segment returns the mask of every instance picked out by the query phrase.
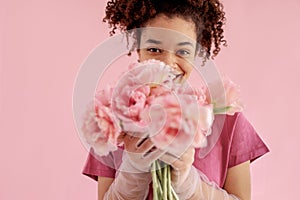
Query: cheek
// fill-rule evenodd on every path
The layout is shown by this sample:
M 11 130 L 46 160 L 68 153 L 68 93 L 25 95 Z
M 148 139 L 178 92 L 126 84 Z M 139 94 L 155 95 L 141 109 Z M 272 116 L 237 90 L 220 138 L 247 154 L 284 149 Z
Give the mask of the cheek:
M 179 65 L 186 74 L 186 75 L 190 75 L 193 69 L 193 63 L 194 65 L 193 61 L 195 60 L 191 59 L 182 59 L 179 61 L 178 62 Z
M 151 59 L 161 60 L 159 61 L 165 62 L 165 55 L 160 53 L 154 54 L 156 53 L 151 53 L 146 50 L 140 50 L 140 53 L 138 54 L 139 56 L 139 60 L 142 61 L 143 61 Z
M 151 58 L 151 56 L 149 56 L 148 52 L 146 50 L 142 49 L 140 51 L 139 49 L 138 55 L 139 59 L 141 62 L 147 60 Z

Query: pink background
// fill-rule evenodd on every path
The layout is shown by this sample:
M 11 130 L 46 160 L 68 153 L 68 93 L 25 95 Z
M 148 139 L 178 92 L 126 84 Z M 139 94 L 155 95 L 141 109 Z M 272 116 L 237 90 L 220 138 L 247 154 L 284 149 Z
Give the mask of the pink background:
M 18 1 L 14 0 L 0 1 L 0 125 L 1 140 L 0 149 L 1 156 L 0 173 L 0 200 L 22 199 L 65 200 L 96 199 L 96 182 L 80 174 L 87 154 L 77 135 L 72 114 L 72 97 L 73 85 L 80 66 L 91 50 L 108 36 L 107 26 L 101 23 L 105 2 L 92 0 L 87 1 L 81 0 L 50 1 L 42 0 Z M 270 148 L 272 152 L 253 163 L 251 168 L 253 184 L 253 199 L 261 200 L 270 199 L 297 199 L 298 190 L 300 155 L 300 136 L 298 126 L 299 122 L 298 118 L 300 97 L 299 93 L 300 41 L 300 0 L 260 0 L 244 1 L 223 0 L 227 17 L 226 36 L 229 44 L 228 48 L 223 49 L 216 61 L 217 65 L 241 86 L 243 99 L 246 105 L 246 114 Z

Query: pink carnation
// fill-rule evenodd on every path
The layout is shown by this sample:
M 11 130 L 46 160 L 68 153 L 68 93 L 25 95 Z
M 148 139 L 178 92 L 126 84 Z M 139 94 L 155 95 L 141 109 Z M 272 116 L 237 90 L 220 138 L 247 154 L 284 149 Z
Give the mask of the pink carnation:
M 186 83 L 180 85 L 176 85 L 176 87 L 174 87 L 174 92 L 176 92 L 178 94 L 185 95 L 194 96 L 197 101 L 199 105 L 207 105 L 208 103 L 206 95 L 206 88 L 202 86 L 197 88 L 193 87 Z
M 95 107 L 93 102 L 88 105 L 88 108 L 84 117 L 84 122 L 82 126 L 82 130 L 84 138 L 85 138 L 87 143 L 93 148 L 96 154 L 101 156 L 106 155 L 111 151 L 117 150 L 117 139 L 121 131 L 121 130 L 109 107 L 102 104 L 103 99 L 96 98 L 96 103 Z M 100 93 L 104 93 L 108 94 L 107 91 L 101 91 Z M 103 103 L 107 103 L 106 99 Z M 99 92 L 98 96 L 99 98 Z
M 158 60 L 153 59 L 149 59 L 140 63 L 132 63 L 129 67 L 130 71 L 126 72 L 125 76 L 129 76 L 133 75 L 135 78 L 136 83 L 141 84 L 150 84 L 159 85 L 172 86 L 174 85 L 174 81 L 177 73 L 176 70 L 166 64 L 165 63 Z
M 242 111 L 244 107 L 240 99 L 240 93 L 239 86 L 230 80 L 227 76 L 223 75 L 222 79 L 223 87 L 218 87 L 217 84 L 213 85 L 211 85 L 211 89 L 213 89 L 215 94 L 218 94 L 218 96 L 212 99 L 211 98 L 208 93 L 208 90 L 206 95 L 208 98 L 208 102 L 214 105 L 214 110 L 215 114 L 225 114 L 234 115 L 235 112 L 240 112 Z
M 167 92 L 167 89 L 172 87 L 173 82 L 172 81 L 175 76 L 173 73 L 172 68 L 166 65 L 162 62 L 155 60 L 149 60 L 144 62 L 136 64 L 131 66 L 131 70 L 124 74 L 118 83 L 114 91 L 112 108 L 114 113 L 121 121 L 122 128 L 126 132 L 146 132 L 147 128 L 143 120 L 141 120 L 140 115 L 141 111 L 149 104 L 154 97 L 163 93 Z
M 239 92 L 238 87 L 224 75 L 223 82 L 224 90 L 212 85 L 213 92 L 218 95 L 212 99 L 209 95 L 206 87 L 192 88 L 186 83 L 180 84 L 176 82 L 176 73 L 172 68 L 157 60 L 149 60 L 141 63 L 132 64 L 129 71 L 122 75 L 117 85 L 113 88 L 109 86 L 96 93 L 95 105 L 90 105 L 85 117 L 85 122 L 82 127 L 83 132 L 87 142 L 95 151 L 99 155 L 107 155 L 109 152 L 117 149 L 117 139 L 121 131 L 147 134 L 151 139 L 157 148 L 166 149 L 168 152 L 178 156 L 192 145 L 197 148 L 205 147 L 207 143 L 207 136 L 211 134 L 211 129 L 214 119 L 214 114 L 228 114 L 232 115 L 236 112 L 240 112 L 243 108 L 239 98 Z
M 211 133 L 211 128 L 213 124 L 214 119 L 213 106 L 212 104 L 208 104 L 208 105 L 199 106 L 199 113 L 200 113 L 199 117 L 199 121 L 198 128 L 195 134 L 194 141 L 193 145 L 195 146 L 193 147 L 200 148 L 205 147 L 207 144 L 207 135 L 208 137 Z
M 197 127 L 201 125 L 199 115 L 199 106 L 196 100 L 193 96 L 183 95 L 174 95 L 170 94 L 168 95 L 160 96 L 154 99 L 150 108 L 145 109 L 141 115 L 144 120 L 150 123 L 149 126 L 149 131 L 150 137 L 153 142 L 158 148 L 165 149 L 170 153 L 176 155 L 180 155 L 188 147 L 193 144 L 199 146 L 199 143 L 203 143 L 203 140 L 205 140 L 205 135 L 201 135 L 197 133 L 198 129 L 202 130 Z M 148 115 L 144 113 L 150 113 Z M 198 141 L 193 141 L 196 139 Z
M 107 106 L 107 107 L 111 105 L 112 94 L 113 92 L 113 87 L 109 85 L 107 85 L 104 89 L 97 91 L 95 95 L 95 103 L 96 105 L 100 105 Z

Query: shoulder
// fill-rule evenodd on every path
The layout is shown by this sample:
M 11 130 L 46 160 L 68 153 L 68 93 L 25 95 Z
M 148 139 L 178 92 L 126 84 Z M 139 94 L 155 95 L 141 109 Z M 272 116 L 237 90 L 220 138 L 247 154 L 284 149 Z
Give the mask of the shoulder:
M 220 138 L 222 140 L 226 140 L 230 143 L 229 146 L 233 142 L 237 140 L 246 141 L 250 141 L 259 137 L 257 132 L 254 127 L 242 112 L 238 112 L 233 115 L 216 115 L 215 123 L 213 127 L 213 128 L 221 131 Z
M 216 182 L 221 188 L 223 185 L 226 177 L 227 171 L 230 168 L 238 165 L 247 161 L 253 161 L 268 152 L 269 150 L 256 131 L 246 118 L 243 113 L 236 113 L 233 115 L 216 115 L 215 121 L 214 121 L 212 134 L 208 137 L 208 147 L 200 149 L 196 149 L 194 165 L 197 168 L 207 175 L 210 180 Z
M 230 137 L 229 138 L 230 151 L 229 152 L 229 161 L 228 166 L 229 168 L 250 160 L 250 162 L 254 161 L 254 160 L 268 152 L 269 150 L 265 143 L 260 136 L 254 127 L 246 117 L 243 113 L 237 113 L 232 116 L 227 116 L 227 133 Z

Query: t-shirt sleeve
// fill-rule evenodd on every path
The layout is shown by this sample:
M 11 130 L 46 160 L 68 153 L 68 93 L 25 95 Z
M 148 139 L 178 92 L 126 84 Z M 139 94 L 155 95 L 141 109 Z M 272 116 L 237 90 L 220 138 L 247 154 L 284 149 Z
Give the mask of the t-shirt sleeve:
M 99 161 L 102 159 L 97 159 L 94 153 L 91 151 L 88 155 L 85 165 L 83 169 L 82 174 L 83 174 L 97 181 L 98 181 L 98 176 L 103 177 L 114 178 L 115 176 L 116 171 L 113 166 L 111 166 L 102 161 L 103 162 Z M 106 160 L 110 159 L 112 161 L 109 163 L 114 163 L 113 161 L 112 154 L 109 154 L 109 155 L 105 157 L 106 158 L 102 160 Z
M 269 150 L 254 128 L 246 118 L 243 113 L 238 113 L 234 128 L 232 134 L 232 138 L 228 166 L 229 168 L 250 160 L 250 162 L 252 162 L 263 155 L 270 151 Z

